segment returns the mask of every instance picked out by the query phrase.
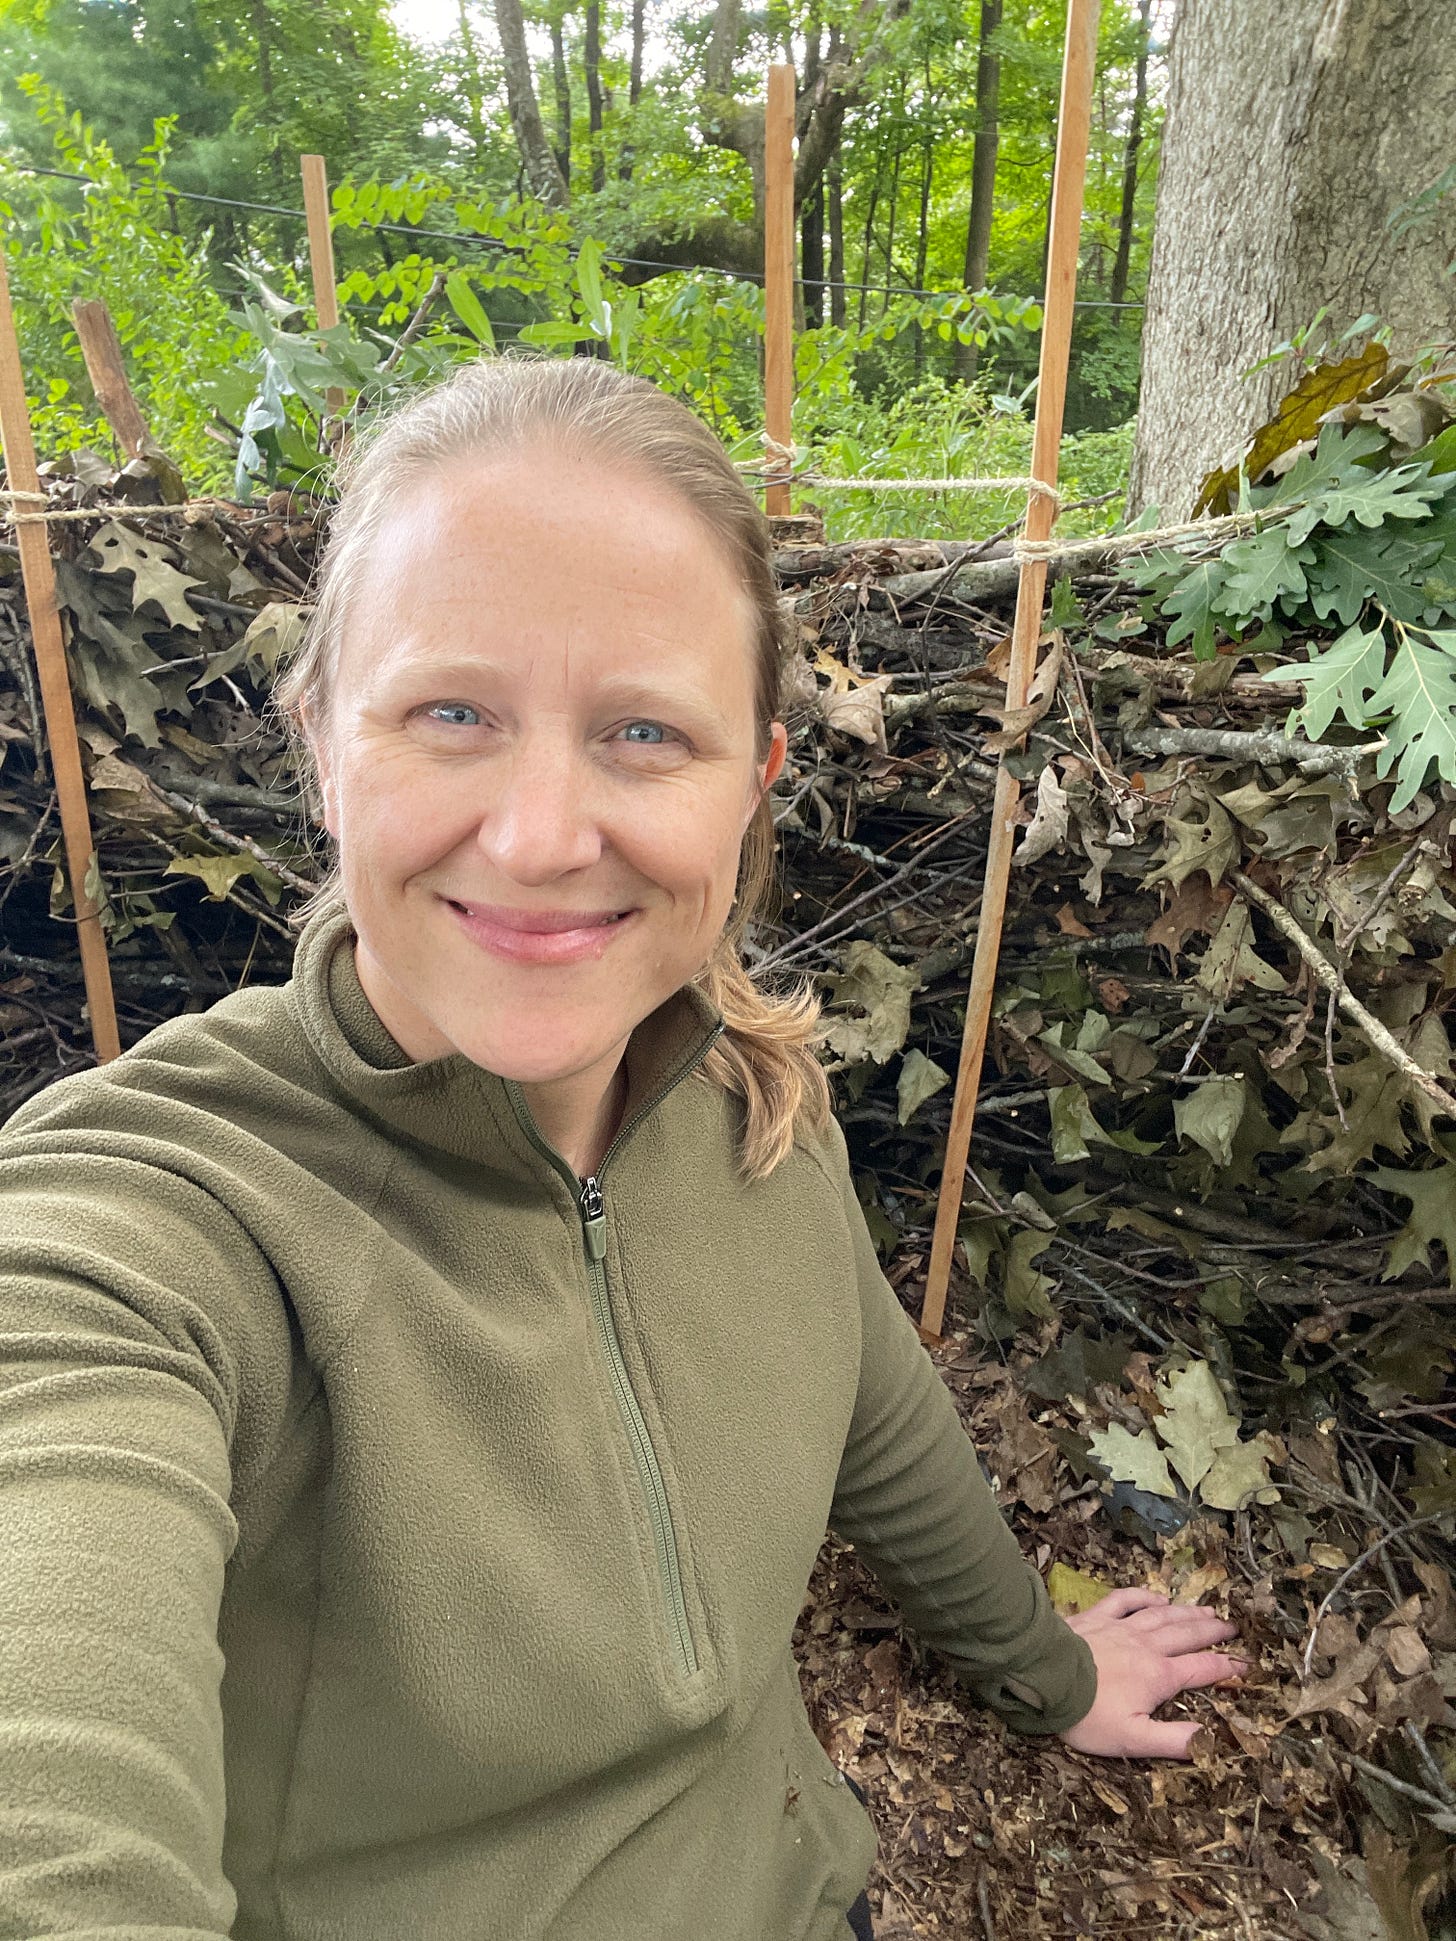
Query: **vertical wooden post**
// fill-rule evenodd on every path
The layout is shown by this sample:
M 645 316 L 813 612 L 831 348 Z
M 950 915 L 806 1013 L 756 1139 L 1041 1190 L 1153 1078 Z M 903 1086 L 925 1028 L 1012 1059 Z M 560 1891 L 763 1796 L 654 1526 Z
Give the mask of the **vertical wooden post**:
M 94 850 L 85 785 L 46 526 L 23 518 L 26 509 L 43 510 L 4 252 L 0 248 L 0 431 L 9 489 L 16 495 L 17 542 L 33 639 L 47 739 L 58 800 L 93 1040 L 99 1063 L 120 1056 L 120 1045 L 106 943 L 97 906 L 85 885 Z M 28 508 L 27 495 L 37 502 Z
M 765 429 L 769 438 L 786 449 L 792 445 L 793 347 L 793 317 L 795 270 L 794 178 L 793 148 L 795 93 L 795 69 L 791 63 L 775 63 L 768 68 L 765 140 Z M 771 515 L 788 515 L 791 509 L 789 486 L 787 482 L 766 485 L 764 510 Z M 790 468 L 788 459 L 780 461 L 785 472 Z
M 1057 481 L 1083 203 L 1100 0 L 1069 0 L 1049 239 L 1048 267 L 1031 474 L 1053 489 Z M 920 1333 L 923 1339 L 939 1342 L 1001 942 L 1019 791 L 1002 755 L 997 778 L 985 876 L 954 1101 L 941 1180 Z M 1046 560 L 1021 561 L 1005 699 L 1008 710 L 1024 706 L 1036 662 L 1047 573 Z M 1048 539 L 1055 516 L 1055 498 L 1034 490 L 1029 498 L 1024 531 L 1032 542 Z
M 303 154 L 300 158 L 317 326 L 322 332 L 338 324 L 339 316 L 329 209 L 329 197 L 325 158 L 317 154 Z M 345 399 L 343 389 L 330 386 L 326 395 L 328 414 L 335 416 L 342 411 Z

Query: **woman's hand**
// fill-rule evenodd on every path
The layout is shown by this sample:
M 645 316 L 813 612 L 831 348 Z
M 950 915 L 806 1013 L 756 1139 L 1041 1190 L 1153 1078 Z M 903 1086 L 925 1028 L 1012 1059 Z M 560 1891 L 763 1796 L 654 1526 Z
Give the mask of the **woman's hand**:
M 1097 1695 L 1088 1714 L 1057 1736 L 1074 1749 L 1103 1756 L 1189 1758 L 1188 1745 L 1198 1727 L 1196 1722 L 1157 1722 L 1149 1714 L 1180 1692 L 1242 1677 L 1250 1660 L 1206 1649 L 1237 1635 L 1236 1625 L 1197 1605 L 1178 1605 L 1161 1593 L 1146 1588 L 1130 1587 L 1115 1589 L 1089 1610 L 1070 1616 L 1066 1623 L 1088 1641 L 1097 1666 Z

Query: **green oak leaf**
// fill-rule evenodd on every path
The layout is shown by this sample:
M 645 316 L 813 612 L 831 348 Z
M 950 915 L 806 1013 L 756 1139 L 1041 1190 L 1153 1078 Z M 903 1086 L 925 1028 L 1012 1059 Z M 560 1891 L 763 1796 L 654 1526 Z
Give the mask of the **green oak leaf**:
M 1308 569 L 1310 607 L 1320 618 L 1336 618 L 1347 627 L 1358 620 L 1367 599 L 1374 598 L 1390 615 L 1412 624 L 1419 622 L 1429 602 L 1422 578 L 1444 553 L 1440 544 L 1412 534 L 1368 532 L 1358 526 L 1322 535 L 1314 563 Z
M 1409 632 L 1401 638 L 1385 678 L 1368 702 L 1370 719 L 1388 715 L 1386 745 L 1376 758 L 1376 773 L 1383 778 L 1395 770 L 1398 780 L 1388 808 L 1394 814 L 1409 806 L 1433 765 L 1444 780 L 1456 783 L 1456 631 L 1429 632 L 1424 641 Z
M 1354 625 L 1322 651 L 1313 651 L 1307 664 L 1272 668 L 1261 677 L 1268 683 L 1305 683 L 1305 699 L 1298 713 L 1303 728 L 1311 740 L 1319 740 L 1338 713 L 1354 728 L 1366 727 L 1369 717 L 1369 699 L 1385 678 L 1386 640 L 1381 626 L 1366 630 Z
M 1308 587 L 1303 562 L 1315 556 L 1291 545 L 1286 527 L 1275 526 L 1225 547 L 1223 554 L 1224 581 L 1221 593 L 1221 610 L 1229 616 L 1269 618 L 1278 599 L 1296 602 L 1303 597 Z

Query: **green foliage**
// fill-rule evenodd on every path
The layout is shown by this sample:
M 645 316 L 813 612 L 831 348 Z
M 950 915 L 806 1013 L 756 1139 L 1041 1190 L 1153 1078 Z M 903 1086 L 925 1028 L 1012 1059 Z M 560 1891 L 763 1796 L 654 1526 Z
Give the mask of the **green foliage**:
M 225 367 L 238 353 L 243 340 L 210 280 L 206 242 L 190 244 L 171 227 L 163 172 L 173 125 L 165 119 L 156 122 L 152 141 L 131 171 L 121 167 L 107 144 L 33 76 L 22 82 L 41 124 L 50 132 L 57 165 L 85 176 L 88 191 L 75 211 L 61 204 L 44 179 L 15 174 L 0 167 L 0 215 L 21 243 L 7 255 L 25 368 L 42 376 L 45 388 L 32 404 L 37 447 L 48 453 L 111 440 L 96 408 L 71 319 L 71 304 L 80 297 L 105 301 L 157 438 L 189 477 L 203 482 L 218 477 L 217 447 L 206 435 L 211 413 L 193 393 L 191 381 L 204 370 Z
M 1289 720 L 1312 738 L 1322 737 L 1337 720 L 1364 736 L 1377 729 L 1384 736 L 1375 763 L 1378 778 L 1395 777 L 1392 811 L 1407 808 L 1432 772 L 1456 783 L 1456 631 L 1440 623 L 1456 616 L 1456 473 L 1433 474 L 1430 460 L 1389 464 L 1390 435 L 1373 423 L 1324 423 L 1313 449 L 1305 449 L 1273 485 L 1243 490 L 1246 507 L 1263 518 L 1254 533 L 1227 543 L 1216 556 L 1191 561 L 1183 551 L 1155 552 L 1133 571 L 1153 607 L 1172 620 L 1167 643 L 1190 641 L 1196 657 L 1214 657 L 1220 630 L 1238 643 L 1255 628 L 1261 645 L 1276 645 L 1292 629 L 1316 631 L 1336 618 L 1344 629 L 1333 643 L 1309 645 L 1307 664 L 1271 668 L 1264 677 L 1273 683 L 1304 683 L 1304 699 Z

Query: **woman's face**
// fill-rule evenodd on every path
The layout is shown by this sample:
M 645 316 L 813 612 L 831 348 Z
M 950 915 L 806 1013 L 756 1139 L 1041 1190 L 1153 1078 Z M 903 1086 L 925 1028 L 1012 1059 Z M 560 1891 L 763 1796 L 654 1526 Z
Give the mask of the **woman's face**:
M 706 963 L 732 907 L 742 838 L 759 796 L 783 767 L 786 731 L 775 721 L 767 761 L 755 762 L 753 625 L 750 605 L 720 547 L 687 505 L 665 488 L 593 459 L 538 446 L 442 468 L 390 524 L 354 597 L 327 721 L 306 723 L 319 764 L 327 827 L 336 840 L 362 984 L 392 1035 L 416 1061 L 458 1050 L 495 1074 L 537 1084 L 594 1071 L 609 1079 L 632 1028 Z M 521 925 L 574 923 L 551 940 Z

